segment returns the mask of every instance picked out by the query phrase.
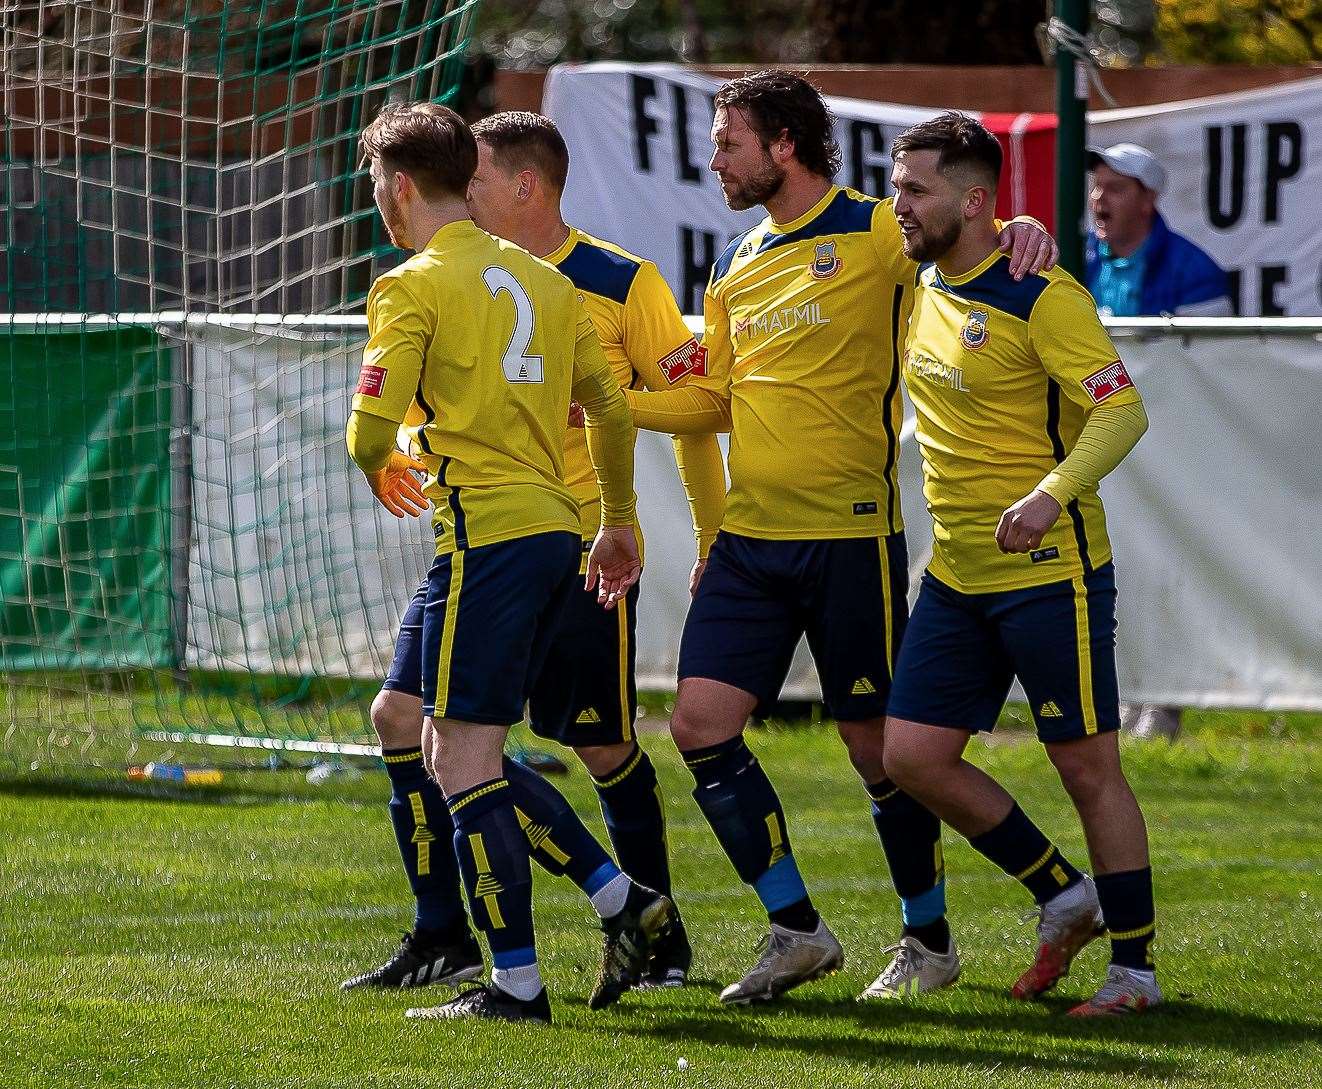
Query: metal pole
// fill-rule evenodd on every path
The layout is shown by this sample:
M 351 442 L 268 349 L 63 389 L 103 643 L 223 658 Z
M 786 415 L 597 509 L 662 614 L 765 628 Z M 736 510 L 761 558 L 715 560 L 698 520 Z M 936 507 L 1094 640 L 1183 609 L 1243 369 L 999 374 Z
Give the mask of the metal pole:
M 1085 117 L 1088 93 L 1088 81 L 1084 62 L 1058 44 L 1055 58 L 1056 74 L 1056 110 L 1057 114 L 1055 194 L 1056 230 L 1060 253 L 1060 265 L 1082 281 L 1084 273 L 1083 220 L 1086 125 Z M 1056 17 L 1070 29 L 1081 35 L 1087 32 L 1089 0 L 1055 0 Z

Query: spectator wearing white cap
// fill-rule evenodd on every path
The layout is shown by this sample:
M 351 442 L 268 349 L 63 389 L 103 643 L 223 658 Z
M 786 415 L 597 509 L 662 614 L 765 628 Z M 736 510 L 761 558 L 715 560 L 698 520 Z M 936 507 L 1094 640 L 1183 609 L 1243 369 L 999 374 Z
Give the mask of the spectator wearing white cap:
M 1166 182 L 1165 170 L 1149 150 L 1130 142 L 1103 149 L 1089 148 L 1086 159 L 1093 176 L 1089 191 L 1089 208 L 1094 226 L 1087 239 L 1086 281 L 1102 315 L 1121 316 L 1169 315 L 1187 316 L 1227 316 L 1233 313 L 1228 277 L 1209 255 L 1188 239 L 1170 229 L 1155 207 Z
M 1182 316 L 1226 316 L 1234 313 L 1226 273 L 1207 254 L 1188 239 L 1170 230 L 1156 208 L 1157 200 L 1166 183 L 1165 170 L 1149 150 L 1133 143 L 1121 143 L 1106 149 L 1088 149 L 1088 165 L 1093 174 L 1088 203 L 1094 226 L 1087 241 L 1087 283 L 1101 314 L 1122 317 L 1170 314 Z M 1175 739 L 1181 727 L 1181 707 L 1151 704 L 1122 705 L 1122 726 L 1139 737 Z

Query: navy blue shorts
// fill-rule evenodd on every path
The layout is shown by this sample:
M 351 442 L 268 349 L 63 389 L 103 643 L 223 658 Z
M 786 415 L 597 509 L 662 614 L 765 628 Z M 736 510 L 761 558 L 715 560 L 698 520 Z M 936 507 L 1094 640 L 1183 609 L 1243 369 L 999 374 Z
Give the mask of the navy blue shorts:
M 529 698 L 529 719 L 532 731 L 540 737 L 573 747 L 611 745 L 632 740 L 637 703 L 635 672 L 636 648 L 636 612 L 640 589 L 636 583 L 611 612 L 597 603 L 596 590 L 583 590 L 581 578 L 565 609 Z
M 906 628 L 908 572 L 904 534 L 881 537 L 816 540 L 772 540 L 751 538 L 720 531 L 712 547 L 708 563 L 686 620 L 680 647 L 678 676 L 714 679 L 755 695 L 761 713 L 778 698 L 800 637 L 806 635 L 817 669 L 826 708 L 838 722 L 881 717 L 886 711 L 895 654 Z
M 1045 742 L 1067 741 L 1119 728 L 1118 690 L 1114 655 L 1116 594 L 1113 565 L 1108 563 L 1086 575 L 1027 589 L 976 594 L 963 594 L 925 573 L 898 659 L 889 710 L 890 716 L 925 724 L 976 731 L 993 730 L 1016 675 L 1028 698 L 1040 739 Z
M 439 555 L 405 615 L 385 688 L 422 696 L 424 715 L 492 725 L 510 725 L 522 720 L 525 704 L 577 580 L 581 546 L 578 534 L 554 531 Z

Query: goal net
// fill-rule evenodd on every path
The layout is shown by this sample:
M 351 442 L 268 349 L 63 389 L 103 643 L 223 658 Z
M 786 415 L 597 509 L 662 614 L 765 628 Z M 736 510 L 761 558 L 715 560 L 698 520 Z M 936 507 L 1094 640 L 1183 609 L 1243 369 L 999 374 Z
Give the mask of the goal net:
M 372 278 L 397 258 L 384 240 L 356 154 L 357 133 L 386 99 L 454 100 L 479 0 L 24 2 L 0 0 L 0 83 L 5 160 L 0 178 L 0 367 L 6 367 L 0 412 L 0 762 L 119 765 L 186 740 L 352 752 L 370 742 L 361 704 L 387 663 L 404 588 L 418 580 L 430 545 L 428 526 L 377 513 L 343 449 L 343 427 L 365 327 L 357 316 Z

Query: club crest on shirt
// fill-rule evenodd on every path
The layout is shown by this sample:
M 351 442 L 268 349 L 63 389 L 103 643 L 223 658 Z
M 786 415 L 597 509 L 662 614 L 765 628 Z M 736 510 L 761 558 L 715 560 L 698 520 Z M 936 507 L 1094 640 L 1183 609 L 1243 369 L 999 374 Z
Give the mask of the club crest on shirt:
M 836 244 L 834 240 L 816 243 L 814 260 L 810 266 L 810 273 L 813 278 L 819 280 L 827 279 L 835 275 L 843 266 L 843 261 L 836 256 L 835 249 Z
M 974 309 L 969 314 L 960 334 L 961 340 L 966 349 L 975 351 L 980 350 L 987 342 L 989 335 L 987 327 L 988 315 L 986 311 Z

